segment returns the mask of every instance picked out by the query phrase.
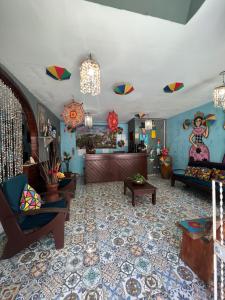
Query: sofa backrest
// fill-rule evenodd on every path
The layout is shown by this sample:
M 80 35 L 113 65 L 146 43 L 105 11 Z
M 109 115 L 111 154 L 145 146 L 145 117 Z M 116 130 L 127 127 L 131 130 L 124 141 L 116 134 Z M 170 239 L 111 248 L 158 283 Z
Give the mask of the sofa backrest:
M 225 164 L 221 163 L 212 162 L 204 161 L 189 161 L 188 166 L 197 167 L 202 167 L 211 169 L 215 168 L 216 169 L 225 170 Z

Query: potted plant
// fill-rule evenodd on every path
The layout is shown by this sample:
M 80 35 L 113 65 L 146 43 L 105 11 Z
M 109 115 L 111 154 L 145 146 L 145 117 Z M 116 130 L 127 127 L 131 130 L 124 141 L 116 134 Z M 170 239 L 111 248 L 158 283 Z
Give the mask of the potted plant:
M 46 188 L 47 192 L 51 194 L 53 197 L 53 199 L 55 194 L 58 190 L 58 182 L 59 178 L 58 175 L 60 167 L 60 160 L 56 155 L 56 153 L 53 153 L 49 160 L 50 161 L 41 162 L 40 164 L 41 170 L 41 174 L 46 184 Z
M 130 178 L 128 179 L 131 179 L 134 184 L 142 185 L 145 184 L 146 180 L 144 176 L 139 173 L 136 174 Z
M 121 139 L 122 140 L 119 140 L 117 144 L 119 148 L 123 148 L 125 145 L 125 141 Z
M 66 172 L 64 172 L 64 173 L 66 177 L 70 177 L 71 176 L 71 172 L 69 170 L 69 166 L 71 158 L 72 158 L 69 152 L 64 151 L 63 156 L 63 162 L 65 163 L 66 167 Z
M 161 170 L 161 174 L 162 178 L 167 179 L 169 179 L 171 175 L 172 169 L 172 159 L 170 155 L 169 157 L 169 152 L 168 148 L 164 147 L 161 152 L 160 161 Z
M 86 144 L 86 153 L 89 154 L 95 154 L 96 152 L 94 145 L 93 140 L 89 139 L 88 140 Z

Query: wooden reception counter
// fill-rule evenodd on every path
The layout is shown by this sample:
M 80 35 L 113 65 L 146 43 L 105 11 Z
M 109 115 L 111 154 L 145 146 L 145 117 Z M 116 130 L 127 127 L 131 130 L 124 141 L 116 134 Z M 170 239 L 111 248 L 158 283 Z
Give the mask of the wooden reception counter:
M 85 173 L 84 171 L 85 178 L 85 183 L 92 183 L 112 181 L 122 181 L 128 177 L 130 177 L 138 173 L 142 174 L 147 179 L 147 154 L 143 153 L 115 153 L 111 154 L 85 154 Z

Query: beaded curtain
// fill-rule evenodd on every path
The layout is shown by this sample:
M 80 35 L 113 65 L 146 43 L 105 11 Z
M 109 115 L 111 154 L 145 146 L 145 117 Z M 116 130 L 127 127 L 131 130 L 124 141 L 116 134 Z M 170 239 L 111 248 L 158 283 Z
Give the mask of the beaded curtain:
M 21 105 L 18 100 L 15 96 L 10 88 L 4 84 L 4 83 L 0 78 L 0 183 L 7 179 L 16 175 L 23 172 L 23 161 L 22 138 L 22 109 Z

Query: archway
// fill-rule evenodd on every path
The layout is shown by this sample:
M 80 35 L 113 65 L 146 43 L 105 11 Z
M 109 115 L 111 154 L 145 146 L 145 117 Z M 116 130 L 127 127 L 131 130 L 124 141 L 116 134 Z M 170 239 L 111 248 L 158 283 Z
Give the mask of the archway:
M 11 89 L 13 93 L 20 103 L 21 105 L 27 121 L 28 128 L 30 133 L 31 145 L 31 154 L 34 159 L 36 159 L 38 153 L 39 156 L 38 147 L 38 130 L 35 117 L 32 109 L 26 97 L 20 88 L 14 81 L 10 75 L 0 66 L 0 78 L 4 83 L 6 85 Z

